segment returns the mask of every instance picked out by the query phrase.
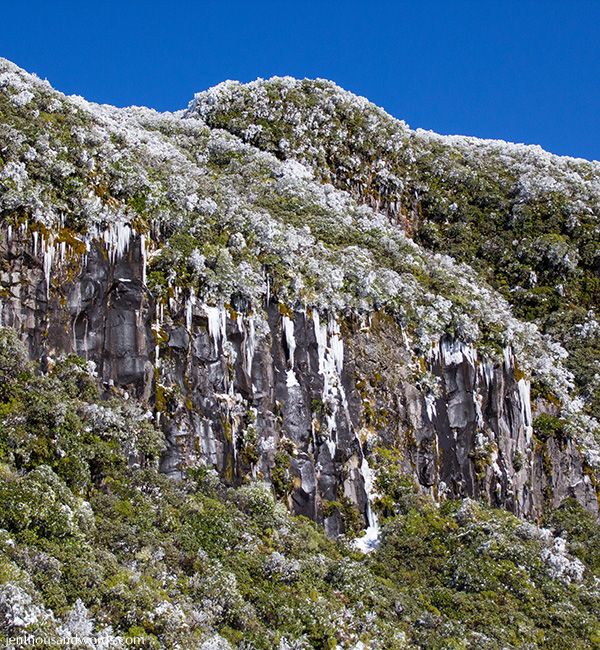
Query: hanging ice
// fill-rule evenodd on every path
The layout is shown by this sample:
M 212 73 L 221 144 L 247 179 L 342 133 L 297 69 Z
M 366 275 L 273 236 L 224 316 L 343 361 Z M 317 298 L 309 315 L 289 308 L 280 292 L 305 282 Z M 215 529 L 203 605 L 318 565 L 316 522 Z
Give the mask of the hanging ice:
M 488 361 L 484 361 L 481 366 L 483 370 L 483 375 L 485 379 L 486 384 L 488 387 L 492 385 L 494 373 L 494 367 L 492 363 Z
M 46 294 L 49 298 L 50 290 L 50 283 L 51 273 L 55 251 L 55 248 L 51 236 L 43 246 L 43 266 L 44 274 L 46 285 Z
M 330 340 L 330 345 L 336 368 L 338 373 L 341 373 L 343 368 L 344 354 L 343 340 L 340 335 L 340 327 L 336 320 L 332 318 L 329 322 Z
M 299 385 L 294 371 L 295 353 L 296 345 L 294 333 L 294 321 L 284 315 L 282 318 L 282 328 L 288 352 L 288 359 L 289 367 L 287 373 L 287 386 L 290 387 Z
M 505 368 L 506 370 L 510 370 L 513 366 L 514 365 L 513 361 L 513 357 L 512 350 L 510 346 L 506 346 L 503 351 Z
M 319 373 L 324 377 L 325 369 L 325 354 L 327 347 L 327 333 L 325 328 L 321 327 L 319 314 L 315 309 L 313 312 L 313 320 L 314 332 L 318 350 Z
M 205 306 L 204 310 L 207 316 L 209 334 L 213 343 L 214 349 L 218 352 L 220 342 L 226 340 L 226 314 L 224 308 L 220 307 Z
M 445 365 L 457 365 L 466 360 L 472 367 L 475 367 L 477 358 L 477 352 L 472 346 L 468 345 L 461 341 L 457 340 L 449 340 L 445 338 L 441 341 L 440 351 L 444 361 Z
M 317 343 L 319 367 L 319 373 L 323 379 L 322 402 L 327 405 L 326 416 L 327 428 L 330 434 L 334 432 L 339 403 L 347 410 L 347 402 L 345 392 L 340 377 L 343 367 L 344 351 L 338 323 L 333 318 L 329 322 L 329 327 L 322 326 L 318 312 L 314 310 L 312 315 L 315 338 Z
M 434 418 L 437 414 L 435 399 L 435 396 L 432 394 L 427 394 L 425 397 L 425 403 L 426 407 L 427 415 L 430 421 L 432 423 Z
M 522 377 L 517 383 L 520 401 L 521 412 L 524 424 L 526 437 L 526 441 L 529 442 L 533 433 L 532 420 L 530 390 L 530 382 Z
M 186 328 L 191 331 L 193 311 L 193 308 L 196 303 L 196 298 L 195 293 L 193 288 L 190 288 L 190 293 L 188 298 L 186 302 Z
M 155 368 L 159 368 L 160 364 L 160 347 L 159 340 L 161 327 L 163 320 L 163 303 L 156 303 L 156 319 L 154 324 L 152 328 L 154 332 L 155 336 Z
M 114 223 L 110 223 L 103 233 L 103 238 L 107 248 L 110 262 L 114 263 L 120 259 L 129 248 L 131 238 L 134 233 L 130 225 L 121 221 Z
M 143 285 L 146 285 L 147 277 L 147 259 L 146 242 L 146 238 L 144 234 L 140 234 L 140 250 L 142 261 L 142 281 Z
M 245 334 L 245 354 L 244 358 L 246 371 L 249 377 L 252 378 L 252 368 L 256 345 L 256 339 L 254 317 L 249 317 L 247 327 Z
M 366 512 L 368 525 L 363 536 L 355 540 L 354 544 L 357 549 L 364 553 L 368 553 L 374 550 L 379 546 L 380 540 L 380 528 L 377 515 L 373 510 L 372 505 L 375 497 L 374 486 L 374 475 L 366 459 L 363 454 L 363 458 L 360 470 L 364 483 L 364 487 L 367 497 L 367 501 Z

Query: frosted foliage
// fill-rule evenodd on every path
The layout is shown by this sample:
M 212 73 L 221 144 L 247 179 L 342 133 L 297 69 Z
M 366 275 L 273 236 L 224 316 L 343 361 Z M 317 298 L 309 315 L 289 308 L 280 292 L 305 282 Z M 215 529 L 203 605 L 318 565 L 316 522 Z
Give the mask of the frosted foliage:
M 376 177 L 380 187 L 401 190 L 406 181 L 397 177 L 388 167 L 388 161 L 402 160 L 408 169 L 435 145 L 438 158 L 432 164 L 446 174 L 468 174 L 470 170 L 494 160 L 500 169 L 504 166 L 513 170 L 517 180 L 516 189 L 522 201 L 559 191 L 572 199 L 575 211 L 579 208 L 578 201 L 600 196 L 600 165 L 586 161 L 552 155 L 538 147 L 460 136 L 442 136 L 423 130 L 411 131 L 404 122 L 393 119 L 381 109 L 325 80 L 310 81 L 276 77 L 266 81 L 261 79 L 243 86 L 235 82 L 227 82 L 197 94 L 188 111 L 208 120 L 224 112 L 238 114 L 231 121 L 233 128 L 245 123 L 243 135 L 250 142 L 265 143 L 267 136 L 262 129 L 253 129 L 253 122 L 259 120 L 285 124 L 293 141 L 293 147 L 286 137 L 273 144 L 283 153 L 289 152 L 312 165 L 322 165 L 328 157 L 339 155 L 346 168 L 341 170 L 349 178 L 353 173 L 360 180 L 364 171 L 360 157 L 352 153 L 349 143 L 348 123 L 353 120 L 352 144 L 372 163 L 367 172 Z M 467 164 L 460 167 L 448 163 L 458 151 Z M 340 121 L 340 114 L 346 117 L 346 123 Z
M 224 638 L 217 634 L 205 640 L 198 646 L 200 650 L 233 650 L 233 646 Z
M 284 582 L 293 582 L 297 578 L 300 568 L 300 563 L 296 560 L 289 560 L 282 554 L 278 552 L 273 552 L 265 562 L 264 570 L 266 575 L 270 578 L 280 580 Z
M 33 602 L 32 597 L 18 585 L 7 583 L 0 586 L 0 628 L 11 630 L 17 630 L 27 628 L 36 624 L 53 620 L 53 616 L 51 612 Z
M 566 584 L 573 582 L 581 582 L 585 572 L 585 567 L 581 561 L 575 558 L 570 557 L 567 553 L 566 542 L 563 538 L 559 537 L 555 539 L 552 547 L 543 551 L 542 556 L 546 564 L 549 575 L 554 578 Z
M 88 611 L 81 599 L 77 599 L 71 610 L 68 614 L 63 624 L 57 628 L 58 635 L 62 640 L 63 644 L 73 645 L 77 647 L 88 648 L 124 648 L 125 645 L 122 638 L 113 634 L 112 628 L 107 627 L 95 633 L 95 624 Z
M 77 599 L 66 620 L 64 628 L 69 634 L 71 636 L 87 637 L 92 635 L 94 628 L 93 620 L 90 619 L 88 611 L 81 599 Z
M 399 195 L 409 183 L 418 183 L 418 161 L 426 160 L 433 173 L 462 182 L 476 182 L 475 170 L 483 166 L 502 183 L 504 170 L 510 168 L 515 179 L 514 191 L 523 201 L 552 192 L 563 194 L 574 219 L 584 211 L 600 209 L 600 164 L 553 156 L 536 147 L 413 131 L 378 108 L 324 80 L 305 82 L 286 77 L 244 85 L 229 81 L 198 95 L 187 111 L 166 114 L 139 107 L 120 109 L 55 92 L 48 84 L 3 60 L 0 64 L 0 92 L 19 99 L 13 109 L 30 119 L 33 105 L 50 113 L 60 111 L 68 127 L 65 133 L 51 124 L 31 135 L 9 126 L 3 127 L 0 210 L 28 214 L 29 250 L 43 269 L 48 297 L 66 274 L 64 267 L 77 257 L 83 270 L 91 245 L 100 241 L 112 265 L 134 251 L 142 234 L 143 283 L 162 273 L 173 309 L 185 295 L 191 298 L 182 307 L 186 325 L 192 324 L 196 306 L 189 288 L 193 288 L 198 304 L 225 305 L 238 295 L 252 311 L 259 312 L 267 299 L 331 314 L 364 313 L 385 309 L 409 332 L 413 353 L 427 356 L 433 344 L 448 332 L 479 349 L 488 345 L 485 332 L 493 332 L 493 344 L 483 351 L 495 354 L 498 347 L 510 347 L 527 377 L 545 385 L 565 406 L 571 402 L 574 381 L 564 365 L 565 350 L 531 324 L 516 320 L 507 301 L 483 283 L 473 270 L 445 255 L 433 254 L 415 244 L 395 219 L 400 213 Z M 573 250 L 541 237 L 533 247 L 554 265 L 570 273 L 577 261 Z M 205 311 L 215 351 L 226 341 L 223 307 L 210 307 Z M 596 422 L 584 419 L 584 407 L 569 414 L 572 429 L 590 447 Z M 351 194 L 367 177 L 374 179 L 379 196 L 364 206 Z M 331 156 L 348 183 L 340 185 L 328 171 Z M 271 123 L 285 125 L 285 136 L 269 142 Z M 194 239 L 183 253 L 171 237 L 186 234 Z M 205 124 L 227 113 L 229 132 Z M 326 345 L 335 364 L 340 360 L 334 333 Z M 405 175 L 401 178 L 387 162 L 400 163 Z M 296 381 L 293 364 L 287 371 L 290 388 Z M 521 389 L 524 416 L 528 417 L 525 385 Z M 183 276 L 189 277 L 184 292 L 177 285 Z M 289 349 L 294 340 L 289 326 L 286 335 Z M 446 206 L 450 212 L 460 209 L 456 203 Z

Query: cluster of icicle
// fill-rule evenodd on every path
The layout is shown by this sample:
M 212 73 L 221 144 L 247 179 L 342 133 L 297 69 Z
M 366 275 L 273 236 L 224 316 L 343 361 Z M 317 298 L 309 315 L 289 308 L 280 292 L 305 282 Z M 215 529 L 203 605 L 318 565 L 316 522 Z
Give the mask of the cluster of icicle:
M 477 350 L 473 347 L 458 340 L 452 340 L 445 338 L 433 346 L 429 358 L 430 364 L 433 360 L 443 366 L 458 365 L 464 362 L 468 363 L 476 374 L 478 384 L 485 382 L 486 387 L 490 388 L 494 377 L 494 364 L 487 359 L 482 359 L 479 363 Z M 528 445 L 531 441 L 533 432 L 530 391 L 530 380 L 521 377 L 517 382 L 517 386 L 521 416 L 524 428 L 525 440 Z M 472 392 L 472 397 L 478 425 L 480 429 L 475 438 L 475 446 L 485 447 L 488 440 L 483 432 L 484 420 L 482 409 L 483 398 L 476 383 Z M 515 367 L 515 361 L 511 346 L 506 346 L 503 351 L 503 361 L 504 369 L 510 373 L 514 373 Z M 489 462 L 494 474 L 499 480 L 502 476 L 502 472 L 498 463 L 498 450 L 492 450 Z M 425 400 L 428 417 L 432 423 L 436 414 L 435 399 L 434 395 L 426 395 Z M 500 490 L 500 482 L 496 488 Z
M 340 405 L 346 412 L 347 419 L 349 419 L 347 399 L 341 378 L 344 361 L 344 346 L 339 324 L 335 318 L 330 317 L 327 324 L 321 323 L 318 311 L 313 309 L 312 316 L 315 338 L 317 343 L 319 370 L 323 382 L 322 401 L 325 406 L 328 438 L 326 443 L 332 460 L 336 453 L 336 418 Z M 380 529 L 377 517 L 372 505 L 375 496 L 374 485 L 374 475 L 361 448 L 362 461 L 359 469 L 367 497 L 367 516 L 368 526 L 363 535 L 355 541 L 356 548 L 365 553 L 375 550 L 379 543 Z M 285 314 L 282 318 L 282 329 L 288 351 L 289 363 L 287 374 L 287 386 L 291 389 L 299 385 L 295 372 L 295 354 L 296 344 L 294 334 L 294 321 Z
M 314 331 L 318 352 L 319 373 L 323 381 L 322 396 L 323 404 L 327 406 L 325 420 L 328 438 L 326 443 L 332 460 L 336 453 L 336 417 L 340 408 L 344 409 L 348 418 L 348 404 L 341 378 L 344 362 L 344 346 L 339 324 L 332 316 L 326 323 L 322 323 L 318 312 L 314 309 L 312 316 Z M 192 331 L 194 314 L 199 311 L 207 320 L 209 338 L 215 354 L 225 354 L 225 344 L 227 340 L 228 311 L 222 306 L 201 305 L 192 289 L 185 302 L 185 320 L 188 331 Z M 364 488 L 368 498 L 367 511 L 368 527 L 364 536 L 357 540 L 356 545 L 362 551 L 369 552 L 378 546 L 379 526 L 377 517 L 372 507 L 372 502 L 375 497 L 374 488 L 374 475 L 364 455 L 359 470 L 363 478 Z M 254 317 L 238 313 L 235 319 L 236 327 L 243 338 L 242 351 L 244 369 L 252 379 L 252 364 L 256 346 L 256 335 Z M 286 382 L 288 389 L 292 391 L 300 387 L 295 360 L 296 343 L 293 319 L 283 314 L 281 320 L 282 333 L 287 349 L 288 364 Z M 221 396 L 227 403 L 231 402 L 231 407 L 235 406 L 235 397 L 232 382 L 229 386 L 229 394 Z M 162 307 L 157 305 L 156 330 L 160 329 L 164 315 Z M 236 425 L 233 421 L 232 426 L 235 450 Z M 156 362 L 159 365 L 159 354 L 157 345 Z
M 53 231 L 47 229 L 29 228 L 29 224 L 26 219 L 17 227 L 20 238 L 26 237 L 29 231 L 31 235 L 31 254 L 36 259 L 40 258 L 45 280 L 46 296 L 49 297 L 50 292 L 52 271 L 55 266 L 63 263 L 72 249 L 69 243 L 62 238 L 60 233 L 64 228 L 64 216 L 61 215 Z M 129 249 L 132 238 L 137 234 L 131 225 L 123 221 L 111 222 L 102 230 L 96 226 L 89 229 L 87 233 L 79 237 L 72 236 L 84 246 L 86 252 L 82 257 L 82 269 L 86 266 L 88 254 L 93 241 L 102 241 L 105 247 L 111 264 L 115 264 Z M 141 245 L 144 274 L 146 265 L 145 254 L 145 237 L 141 235 Z M 6 238 L 9 243 L 13 238 L 13 227 L 9 224 L 6 228 Z
M 479 381 L 483 380 L 488 388 L 492 385 L 494 374 L 494 365 L 490 360 L 485 358 L 478 362 L 478 352 L 474 347 L 458 340 L 444 338 L 433 345 L 429 357 L 429 362 L 437 362 L 444 366 L 457 365 L 466 362 L 473 368 Z M 517 382 L 520 408 L 525 430 L 526 440 L 529 443 L 533 432 L 530 391 L 530 379 L 520 378 Z M 515 360 L 511 346 L 506 346 L 503 351 L 504 367 L 507 372 L 515 372 Z M 472 393 L 479 426 L 483 424 L 483 415 L 481 411 L 481 397 L 476 390 Z M 428 416 L 432 421 L 436 414 L 435 399 L 431 396 L 426 396 L 426 405 Z

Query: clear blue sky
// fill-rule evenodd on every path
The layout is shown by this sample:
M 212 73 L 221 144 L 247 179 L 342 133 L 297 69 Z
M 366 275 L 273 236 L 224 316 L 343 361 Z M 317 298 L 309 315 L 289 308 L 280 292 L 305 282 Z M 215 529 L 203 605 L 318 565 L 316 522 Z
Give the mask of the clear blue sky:
M 184 107 L 195 93 L 228 78 L 248 81 L 258 77 L 289 74 L 298 77 L 325 77 L 358 94 L 362 94 L 414 127 L 538 144 L 555 153 L 600 159 L 600 0 L 445 0 L 304 2 L 266 1 L 217 1 L 95 0 L 2 0 L 0 55 L 47 79 L 62 92 L 80 94 L 91 100 L 119 105 L 142 104 L 165 111 Z

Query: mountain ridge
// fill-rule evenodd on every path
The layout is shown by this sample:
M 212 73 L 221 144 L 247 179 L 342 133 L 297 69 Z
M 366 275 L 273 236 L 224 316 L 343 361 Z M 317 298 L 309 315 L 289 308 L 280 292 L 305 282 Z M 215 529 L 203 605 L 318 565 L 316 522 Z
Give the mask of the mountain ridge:
M 260 529 L 260 503 L 272 513 L 268 526 L 292 526 L 278 507 L 313 520 L 352 554 L 358 548 L 378 560 L 380 552 L 406 577 L 407 568 L 397 556 L 415 525 L 438 544 L 435 530 L 490 521 L 494 532 L 519 521 L 469 501 L 473 498 L 539 524 L 573 508 L 585 522 L 598 518 L 600 452 L 597 421 L 600 380 L 597 320 L 600 165 L 556 157 L 525 147 L 424 135 L 329 83 L 275 79 L 246 85 L 228 83 L 197 95 L 186 112 L 161 114 L 141 107 L 119 109 L 63 95 L 4 60 L 0 65 L 1 323 L 7 347 L 40 362 L 39 371 L 64 394 L 81 389 L 70 385 L 62 365 L 74 363 L 83 386 L 96 385 L 98 404 L 80 404 L 93 394 L 81 394 L 73 403 L 73 430 L 61 421 L 48 432 L 18 399 L 4 402 L 6 494 L 48 485 L 74 509 L 86 494 L 103 513 L 102 492 L 122 491 L 129 502 L 137 479 L 162 486 L 157 469 L 180 482 L 167 490 L 180 509 L 216 507 L 225 522 L 238 517 Z M 585 566 L 568 559 L 566 545 L 531 525 L 518 539 L 532 535 L 564 584 L 589 584 L 595 565 L 580 547 Z M 191 534 L 204 575 L 219 575 L 224 561 L 210 541 L 219 526 Z M 237 619 L 219 614 L 212 628 L 234 641 L 245 599 L 233 594 Z M 133 448 L 127 444 L 126 417 L 103 409 L 145 412 Z M 17 395 L 35 384 L 22 362 L 8 377 Z M 121 447 L 111 446 L 116 475 L 101 461 L 114 427 Z M 443 562 L 451 585 L 475 585 Z M 394 647 L 416 641 L 413 618 Z M 297 571 L 275 556 L 266 572 Z M 30 443 L 17 424 L 24 418 L 37 433 Z M 265 627 L 260 647 L 274 647 L 273 629 Z M 17 525 L 10 507 L 2 518 L 9 531 Z M 71 534 L 93 540 L 85 522 Z M 173 591 L 172 599 L 187 609 L 192 603 Z M 41 525 L 31 518 L 28 528 L 43 536 Z M 115 618 L 122 633 L 127 629 L 121 614 Z M 492 626 L 495 638 L 513 640 Z M 138 516 L 124 505 L 123 517 Z

